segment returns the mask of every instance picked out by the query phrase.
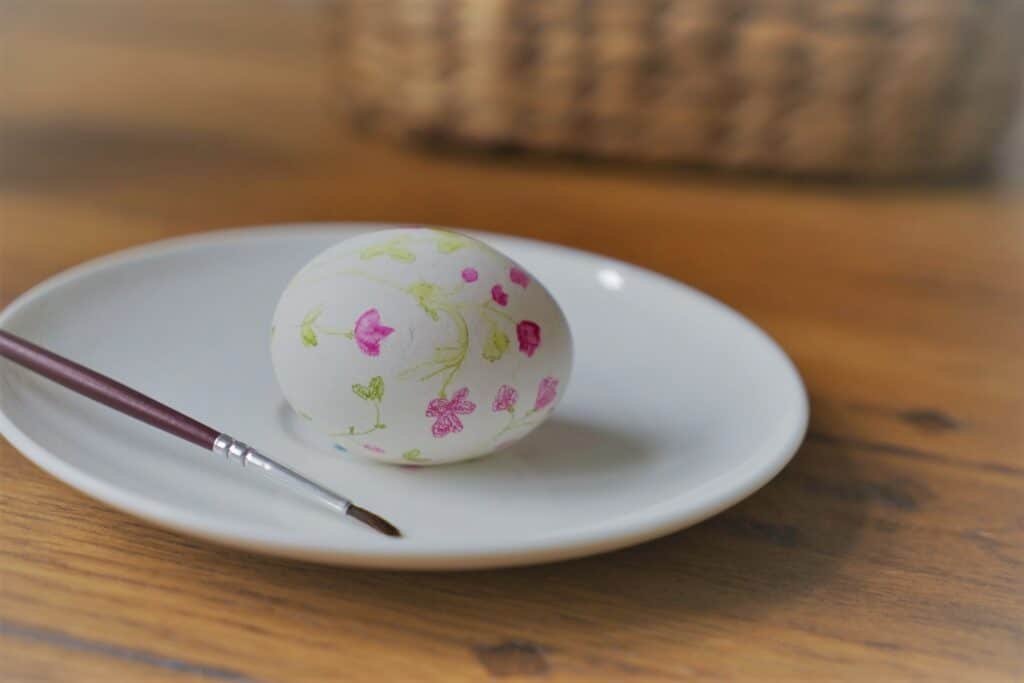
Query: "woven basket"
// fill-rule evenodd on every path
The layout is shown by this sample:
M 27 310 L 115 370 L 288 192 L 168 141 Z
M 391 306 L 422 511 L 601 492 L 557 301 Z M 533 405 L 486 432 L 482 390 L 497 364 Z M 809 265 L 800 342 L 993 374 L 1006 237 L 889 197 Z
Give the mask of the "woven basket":
M 1024 3 L 1020 0 L 336 0 L 332 14 L 337 75 L 346 110 L 356 122 L 395 135 L 611 157 L 787 172 L 858 176 L 941 175 L 972 170 L 985 164 L 1012 117 L 1018 98 L 1024 52 Z

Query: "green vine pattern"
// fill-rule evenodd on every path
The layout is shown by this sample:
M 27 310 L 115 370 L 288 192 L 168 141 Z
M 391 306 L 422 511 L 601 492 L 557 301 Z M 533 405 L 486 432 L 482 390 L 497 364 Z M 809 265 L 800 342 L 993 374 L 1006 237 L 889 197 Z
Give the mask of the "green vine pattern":
M 493 437 L 492 441 L 498 441 L 501 437 L 510 432 L 519 429 L 534 426 L 536 423 L 529 420 L 538 411 L 532 408 L 521 416 L 517 418 L 514 406 L 508 409 L 509 415 L 509 420 L 503 428 Z
M 373 405 L 375 413 L 374 423 L 370 427 L 360 430 L 353 426 L 349 426 L 348 431 L 331 433 L 330 436 L 363 436 L 385 428 L 387 425 L 382 422 L 382 415 L 381 406 L 384 395 L 384 382 L 382 376 L 374 376 L 367 385 L 357 384 L 352 384 L 352 390 L 355 395 Z
M 463 365 L 469 353 L 470 343 L 469 326 L 458 305 L 451 301 L 452 292 L 432 283 L 421 281 L 404 290 L 414 297 L 421 308 L 433 321 L 439 321 L 442 313 L 448 317 L 456 327 L 457 337 L 452 344 L 436 347 L 432 358 L 402 372 L 399 376 L 404 378 L 424 373 L 418 380 L 425 381 L 438 376 L 443 377 L 438 396 L 444 399 L 447 395 L 447 389 Z
M 319 340 L 318 333 L 333 336 L 341 336 L 351 339 L 354 337 L 352 330 L 337 330 L 322 325 L 318 321 L 323 312 L 322 306 L 318 306 L 306 314 L 299 326 L 300 333 L 300 337 L 304 346 L 311 347 L 315 347 L 319 345 Z

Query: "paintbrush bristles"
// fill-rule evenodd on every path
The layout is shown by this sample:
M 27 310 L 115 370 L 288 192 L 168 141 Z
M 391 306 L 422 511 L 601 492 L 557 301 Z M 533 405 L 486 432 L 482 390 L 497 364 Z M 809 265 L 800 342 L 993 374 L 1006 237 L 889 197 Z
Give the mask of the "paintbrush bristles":
M 400 531 L 393 525 L 389 522 L 381 517 L 365 509 L 351 503 L 345 513 L 384 534 L 393 537 L 401 537 Z

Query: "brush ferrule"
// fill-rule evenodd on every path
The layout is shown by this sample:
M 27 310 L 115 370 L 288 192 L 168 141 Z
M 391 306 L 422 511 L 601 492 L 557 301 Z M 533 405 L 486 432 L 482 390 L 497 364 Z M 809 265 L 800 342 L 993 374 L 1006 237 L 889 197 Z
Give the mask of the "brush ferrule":
M 215 454 L 222 455 L 230 462 L 245 466 L 249 459 L 250 455 L 257 453 L 244 442 L 235 439 L 227 434 L 221 434 L 215 439 L 212 450 Z

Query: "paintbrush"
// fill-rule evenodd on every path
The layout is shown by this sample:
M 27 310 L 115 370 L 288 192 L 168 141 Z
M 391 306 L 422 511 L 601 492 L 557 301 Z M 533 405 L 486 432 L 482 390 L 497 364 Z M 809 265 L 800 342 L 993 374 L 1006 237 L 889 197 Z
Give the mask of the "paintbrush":
M 243 443 L 93 370 L 46 350 L 10 333 L 0 330 L 0 355 L 80 394 L 219 455 L 242 466 L 251 465 L 277 483 L 293 489 L 357 520 L 388 536 L 400 536 L 398 529 L 380 516 L 321 486 Z

